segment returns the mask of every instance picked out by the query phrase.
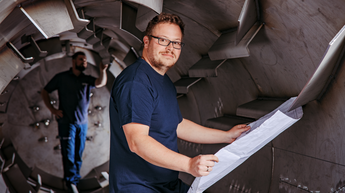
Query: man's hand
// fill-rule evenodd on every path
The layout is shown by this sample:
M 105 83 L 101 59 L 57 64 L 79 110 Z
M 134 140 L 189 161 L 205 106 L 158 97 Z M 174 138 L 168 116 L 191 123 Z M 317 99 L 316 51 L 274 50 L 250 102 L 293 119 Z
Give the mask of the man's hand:
M 56 118 L 58 118 L 59 119 L 63 117 L 63 112 L 64 111 L 60 110 L 53 108 L 51 111 L 54 116 L 55 114 Z
M 248 131 L 250 128 L 251 127 L 245 124 L 239 124 L 241 125 L 237 125 L 233 127 L 233 128 L 226 132 L 229 134 L 229 143 L 231 143 L 237 139 L 242 133 Z
M 101 61 L 99 67 L 101 71 L 103 71 L 107 69 L 109 65 L 110 64 L 103 64 Z
M 107 76 L 106 69 L 107 69 L 109 65 L 107 64 L 104 65 L 101 61 L 99 65 L 100 74 L 98 78 L 96 79 L 95 83 L 95 87 L 98 88 L 105 86 L 107 82 Z
M 199 155 L 195 157 L 190 159 L 189 166 L 190 170 L 189 168 L 188 174 L 189 173 L 196 177 L 199 177 L 208 175 L 212 170 L 212 167 L 216 164 L 214 163 L 219 161 L 217 157 L 214 155 Z

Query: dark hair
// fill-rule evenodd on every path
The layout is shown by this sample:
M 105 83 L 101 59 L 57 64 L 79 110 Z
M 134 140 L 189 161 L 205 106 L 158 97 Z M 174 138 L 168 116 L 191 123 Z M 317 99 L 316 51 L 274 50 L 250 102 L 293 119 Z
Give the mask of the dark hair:
M 73 53 L 72 59 L 74 60 L 80 55 L 86 56 L 85 55 L 85 53 L 80 51 L 78 53 L 77 51 L 74 55 Z
M 170 23 L 178 25 L 180 28 L 183 36 L 184 32 L 184 26 L 185 26 L 183 22 L 180 17 L 174 14 L 164 13 L 162 11 L 162 13 L 156 16 L 149 22 L 145 32 L 145 36 L 152 35 L 152 31 L 155 26 L 160 23 Z

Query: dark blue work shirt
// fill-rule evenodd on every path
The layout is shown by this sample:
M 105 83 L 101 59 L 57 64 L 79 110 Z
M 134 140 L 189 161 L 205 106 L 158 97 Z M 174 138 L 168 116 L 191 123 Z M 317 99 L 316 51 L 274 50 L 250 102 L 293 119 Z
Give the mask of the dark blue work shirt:
M 149 126 L 149 135 L 162 144 L 173 151 L 178 152 L 177 145 L 177 135 L 176 131 L 178 124 L 182 121 L 182 117 L 176 97 L 176 91 L 175 87 L 170 79 L 167 75 L 162 76 L 153 69 L 147 62 L 142 59 L 138 59 L 137 61 L 126 68 L 116 79 L 111 92 L 110 105 L 111 140 L 110 155 L 110 192 L 122 193 L 132 193 L 143 192 L 147 193 L 154 192 L 163 192 L 167 193 L 174 192 L 179 192 L 178 187 L 178 172 L 151 164 L 136 154 L 130 151 L 122 126 L 131 123 L 138 123 Z
M 59 102 L 59 109 L 63 111 L 63 117 L 58 120 L 59 123 L 63 123 L 84 124 L 88 123 L 88 108 L 90 100 L 90 95 L 91 89 L 95 87 L 95 82 L 96 78 L 89 75 L 82 73 L 78 76 L 74 75 L 71 67 L 70 70 L 56 74 L 49 82 L 44 88 L 48 93 L 50 93 L 55 90 L 58 90 Z

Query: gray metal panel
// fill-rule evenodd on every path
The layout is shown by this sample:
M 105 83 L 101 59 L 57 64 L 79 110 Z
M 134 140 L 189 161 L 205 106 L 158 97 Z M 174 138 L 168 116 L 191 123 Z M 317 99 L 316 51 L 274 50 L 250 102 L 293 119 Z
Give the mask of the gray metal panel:
M 318 67 L 297 98 L 294 102 L 290 109 L 291 110 L 300 106 L 304 105 L 309 102 L 315 99 L 326 89 L 329 83 L 329 79 L 335 72 L 339 63 L 343 57 L 345 52 L 345 26 L 344 26 L 333 39 L 329 44 L 326 50 L 323 58 Z
M 249 44 L 261 28 L 264 25 L 257 22 L 257 23 L 253 25 L 250 29 L 238 44 L 237 45 L 236 40 L 237 32 L 235 31 L 227 32 L 222 34 L 212 46 L 208 52 L 209 57 L 210 55 L 211 60 L 218 60 L 236 58 L 248 57 L 250 55 L 249 53 L 249 49 L 247 48 Z
M 3 22 L 3 21 L 13 10 L 17 5 L 18 4 L 19 4 L 25 1 L 26 0 L 19 0 L 17 1 L 0 1 L 0 23 Z
M 315 157 L 296 153 L 287 149 L 274 148 L 274 167 L 272 181 L 272 185 L 271 192 L 280 192 L 284 193 L 293 192 L 301 193 L 308 192 L 317 192 L 317 191 L 321 193 L 326 192 L 343 192 L 342 189 L 345 185 L 343 182 L 345 169 L 344 165 L 339 164 Z
M 92 6 L 96 6 L 102 3 L 113 2 L 118 0 L 74 0 L 74 3 L 78 9 L 78 7 Z
M 48 52 L 47 56 L 50 56 L 57 53 L 61 53 L 62 52 L 62 48 L 60 40 L 58 37 L 54 37 L 47 40 L 41 40 L 37 42 L 37 44 L 41 49 L 46 51 Z M 23 54 L 26 57 L 33 56 L 34 58 L 34 60 L 28 63 L 32 64 L 30 65 L 34 64 L 43 58 L 38 55 L 36 50 L 31 44 L 24 47 L 20 50 Z M 50 45 L 55 45 L 53 46 Z
M 72 0 L 64 0 L 65 4 L 69 14 L 74 27 L 75 28 L 69 31 L 77 33 L 80 32 L 90 21 L 86 19 L 79 18 L 79 16 L 76 10 Z
M 74 29 L 74 27 L 70 17 L 66 6 L 63 0 L 47 0 L 45 1 L 38 1 L 31 4 L 29 6 L 25 6 L 24 9 L 27 15 L 37 28 L 41 29 L 44 34 L 45 34 L 47 38 L 51 37 L 62 32 Z
M 10 98 L 11 98 L 12 93 L 14 90 L 18 82 L 19 81 L 11 81 L 6 87 L 0 94 L 0 103 L 4 104 L 2 105 L 0 105 L 0 113 L 6 113 Z
M 98 29 L 97 29 L 95 33 L 86 39 L 86 42 L 93 45 L 93 44 L 97 44 L 96 43 L 101 41 L 103 34 L 103 30 L 104 29 L 100 28 Z
M 32 172 L 30 176 L 32 178 L 37 181 L 37 179 L 38 173 L 41 177 L 43 186 L 47 186 L 52 188 L 56 188 L 62 190 L 64 190 L 65 189 L 64 180 L 61 178 L 50 174 L 44 171 L 37 167 L 34 167 Z
M 236 114 L 237 116 L 250 117 L 248 118 L 258 119 L 263 116 L 267 114 L 275 109 L 284 102 L 287 100 L 285 99 L 272 99 L 266 98 L 268 99 L 257 99 L 241 105 L 237 107 Z
M 128 5 L 124 3 L 122 3 L 121 16 L 121 24 L 120 29 L 124 30 L 128 32 L 140 40 L 144 39 L 143 38 L 143 33 L 135 26 L 137 15 L 137 10 Z
M 113 24 L 118 25 L 120 24 L 121 12 L 121 8 L 122 4 L 121 1 L 98 1 L 97 3 L 87 6 L 83 7 L 84 13 L 87 16 L 95 18 L 105 18 L 110 17 L 115 19 L 117 19 L 113 21 L 117 21 L 117 22 Z
M 98 177 L 93 177 L 91 178 L 85 178 L 80 180 L 78 184 L 78 190 L 81 191 L 89 191 L 98 189 L 102 188 L 97 178 Z
M 8 171 L 4 173 L 16 191 L 17 192 L 19 193 L 24 192 L 22 193 L 31 191 L 33 193 L 37 192 L 27 183 L 26 179 L 20 170 L 17 164 L 13 165 Z
M 28 36 L 24 35 L 23 35 L 21 39 L 23 44 L 29 42 L 31 46 L 35 51 L 36 52 L 35 56 L 37 55 L 39 57 L 46 57 L 48 53 L 47 51 L 41 50 L 41 49 L 31 35 Z
M 204 27 L 207 31 L 212 33 L 218 36 L 220 35 L 219 31 L 227 30 L 238 26 L 238 16 L 240 15 L 241 9 L 244 3 L 244 0 L 229 1 L 227 0 L 216 0 L 218 1 L 206 0 L 190 1 L 182 0 L 165 0 L 163 10 L 165 12 L 173 12 L 185 18 L 189 18 L 192 22 L 187 22 L 184 18 L 184 21 L 187 25 L 185 26 L 192 31 L 197 31 L 193 28 L 189 28 L 195 23 L 199 26 Z M 206 35 L 204 39 L 208 39 Z
M 101 23 L 97 23 L 101 20 L 98 19 L 95 19 L 96 25 L 103 28 L 107 28 L 107 30 L 105 30 L 105 34 L 106 34 L 111 37 L 118 39 L 119 43 L 119 45 L 124 45 L 128 46 L 128 50 L 130 46 L 134 47 L 137 50 L 139 50 L 141 46 L 142 42 L 143 41 L 139 39 L 132 34 L 126 31 L 121 29 L 117 26 L 116 25 L 112 25 L 112 22 L 101 21 Z M 105 18 L 108 19 L 110 18 Z
M 163 6 L 163 0 L 127 0 L 125 1 L 136 3 L 140 5 L 144 6 L 151 9 L 157 13 L 158 13 L 158 14 L 162 12 Z
M 9 49 L 3 49 L 0 54 L 0 63 L 3 65 L 0 65 L 0 93 L 2 93 L 6 87 L 10 82 L 24 67 L 24 65 L 22 61 Z
M 145 31 L 148 24 L 151 19 L 158 15 L 156 12 L 151 9 L 148 8 L 143 6 L 139 6 L 138 9 L 137 13 L 137 17 L 135 23 L 136 28 L 143 32 Z
M 7 160 L 12 158 L 12 157 L 15 152 L 15 158 L 14 163 L 20 168 L 21 172 L 25 178 L 28 178 L 30 175 L 32 171 L 32 169 L 26 165 L 26 164 L 22 159 L 13 146 L 9 146 L 7 147 L 2 149 L 2 151 L 4 154 Z
M 220 117 L 208 119 L 205 124 L 205 126 L 222 130 L 226 131 L 230 129 L 234 126 L 238 124 L 247 124 L 251 122 L 255 121 L 255 119 L 243 117 L 231 115 L 225 115 Z
M 12 11 L 0 25 L 0 49 L 7 42 L 11 40 L 14 36 L 18 36 L 18 34 L 27 34 L 40 33 L 37 29 L 21 10 L 21 9 L 17 7 Z M 20 43 L 18 40 L 18 45 L 20 45 Z M 42 38 L 43 36 L 44 35 L 39 36 Z M 17 46 L 17 44 L 14 45 Z M 31 31 L 34 30 L 36 31 Z
M 216 77 L 217 75 L 217 68 L 225 62 L 225 60 L 221 60 L 211 61 L 209 57 L 205 57 L 201 59 L 188 70 L 188 73 L 189 77 Z
M 8 190 L 4 179 L 2 173 L 0 176 L 0 192 L 7 192 Z
M 90 37 L 94 34 L 95 28 L 94 19 L 91 19 L 89 24 L 86 26 L 79 32 L 77 34 L 78 37 L 86 40 L 86 39 Z
M 190 87 L 195 84 L 202 79 L 200 78 L 181 78 L 181 79 L 175 82 L 174 83 L 174 84 L 176 88 L 177 93 L 180 94 L 187 94 Z
M 130 49 L 126 56 L 123 60 L 124 63 L 128 66 L 135 62 L 138 58 L 135 52 L 131 49 Z
M 257 12 L 256 1 L 258 0 L 246 0 L 241 11 L 241 13 L 238 20 L 239 24 L 238 28 L 237 29 L 236 40 L 236 44 L 238 44 L 245 35 L 251 28 L 256 22 L 259 18 L 257 18 Z

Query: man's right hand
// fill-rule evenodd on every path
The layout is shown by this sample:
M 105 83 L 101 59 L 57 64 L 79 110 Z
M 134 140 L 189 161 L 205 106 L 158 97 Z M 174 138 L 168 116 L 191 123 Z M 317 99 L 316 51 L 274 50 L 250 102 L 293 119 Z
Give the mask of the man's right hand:
M 195 157 L 190 159 L 189 166 L 189 173 L 196 177 L 199 177 L 208 175 L 212 170 L 212 168 L 215 164 L 215 162 L 219 162 L 218 157 L 217 157 L 214 155 L 199 155 Z
M 63 111 L 58 109 L 55 109 L 55 108 L 51 110 L 52 114 L 56 116 L 57 119 L 59 119 L 63 117 Z

